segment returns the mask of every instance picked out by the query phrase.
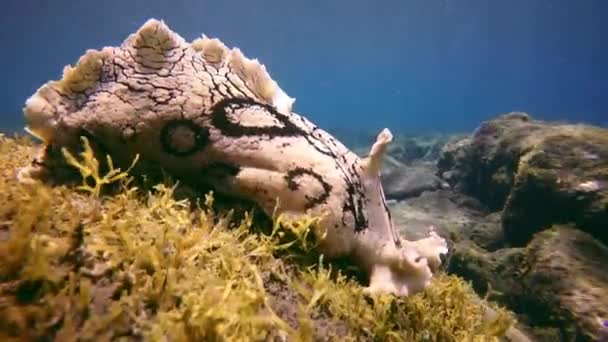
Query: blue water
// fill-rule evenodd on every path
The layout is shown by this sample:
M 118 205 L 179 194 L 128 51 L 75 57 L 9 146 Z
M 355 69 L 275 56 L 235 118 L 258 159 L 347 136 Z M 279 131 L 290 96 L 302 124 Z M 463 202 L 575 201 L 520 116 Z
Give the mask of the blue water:
M 324 128 L 358 131 L 374 131 L 384 127 L 406 132 L 471 131 L 482 121 L 498 114 L 514 110 L 529 112 L 538 118 L 608 124 L 608 0 L 312 0 L 302 1 L 278 0 L 170 0 L 2 0 L 0 15 L 0 64 L 3 68 L 0 89 L 0 128 L 19 128 L 23 125 L 21 108 L 25 100 L 47 80 L 59 78 L 64 65 L 74 63 L 87 49 L 119 44 L 150 17 L 161 19 L 189 41 L 203 34 L 219 38 L 229 46 L 239 46 L 248 57 L 255 57 L 265 64 L 272 76 L 289 95 L 297 98 L 295 109 Z

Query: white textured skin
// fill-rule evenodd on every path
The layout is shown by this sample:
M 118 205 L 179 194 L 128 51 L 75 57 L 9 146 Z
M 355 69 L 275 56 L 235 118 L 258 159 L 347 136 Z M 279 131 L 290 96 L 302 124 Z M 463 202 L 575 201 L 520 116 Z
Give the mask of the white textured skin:
M 107 47 L 100 51 L 89 50 L 74 68 L 66 67 L 63 79 L 45 84 L 27 101 L 24 111 L 29 131 L 43 141 L 45 146 L 35 163 L 21 170 L 20 179 L 41 178 L 62 164 L 55 152 L 61 147 L 76 149 L 81 135 L 86 135 L 120 165 L 128 165 L 136 154 L 141 155 L 136 172 L 157 171 L 160 167 L 181 179 L 213 185 L 218 191 L 252 200 L 270 215 L 279 201 L 278 212 L 295 216 L 305 213 L 324 216 L 322 224 L 328 232 L 319 250 L 329 257 L 350 256 L 370 277 L 369 291 L 408 295 L 424 288 L 441 261 L 439 255 L 447 252 L 445 241 L 433 232 L 425 239 L 417 241 L 402 240 L 393 227 L 379 177 L 381 159 L 393 137 L 388 129 L 381 131 L 367 159 L 361 159 L 326 132 L 292 111 L 293 99 L 283 92 L 257 61 L 246 59 L 238 49 L 228 49 L 218 40 L 204 37 L 189 44 L 162 22 L 150 20 L 118 48 Z

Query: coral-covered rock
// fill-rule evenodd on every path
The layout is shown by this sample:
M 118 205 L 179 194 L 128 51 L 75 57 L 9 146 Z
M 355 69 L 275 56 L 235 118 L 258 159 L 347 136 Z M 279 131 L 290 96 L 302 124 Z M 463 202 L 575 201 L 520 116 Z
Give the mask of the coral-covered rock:
M 478 128 L 470 140 L 446 146 L 438 164 L 439 172 L 449 183 L 459 190 L 476 197 L 491 210 L 502 210 L 505 238 L 515 245 L 523 245 L 537 232 L 555 223 L 575 223 L 577 227 L 588 232 L 603 241 L 608 241 L 608 230 L 606 226 L 608 219 L 608 130 L 584 125 L 553 123 L 534 120 L 525 113 L 510 113 L 484 123 Z
M 470 281 L 477 292 L 483 295 L 490 295 L 495 300 L 503 301 L 511 307 L 519 307 L 519 298 L 524 291 L 520 282 L 518 271 L 525 258 L 525 248 L 506 248 L 500 249 L 494 252 L 489 252 L 485 249 L 481 248 L 472 241 L 467 239 L 462 239 L 454 244 L 453 249 L 448 267 L 448 271 L 459 275 Z M 514 295 L 518 296 L 516 299 Z
M 524 113 L 511 113 L 484 123 L 478 128 L 470 139 L 465 139 L 447 144 L 438 163 L 439 174 L 444 175 L 454 188 L 479 198 L 490 209 L 498 209 L 502 207 L 510 191 L 519 156 L 523 153 L 525 146 L 520 146 L 522 137 L 510 137 L 514 127 L 521 127 L 523 123 L 528 123 L 531 119 Z M 518 132 L 528 135 L 527 131 Z
M 603 322 L 608 320 L 608 270 L 604 265 L 608 259 L 608 248 L 588 234 L 568 226 L 555 226 L 535 235 L 528 246 L 524 248 L 506 248 L 490 253 L 467 240 L 457 242 L 453 248 L 448 270 L 470 280 L 477 291 L 505 305 L 519 314 L 521 320 L 534 328 L 537 335 L 547 341 L 562 340 L 602 341 L 608 338 L 608 328 L 603 327 Z
M 465 180 L 467 176 L 472 172 L 471 167 L 469 153 L 471 143 L 471 139 L 468 137 L 463 137 L 461 138 L 451 139 L 442 147 L 439 158 L 437 162 L 438 173 L 444 180 L 448 182 L 453 189 L 465 193 L 471 193 L 467 187 L 469 185 Z
M 537 234 L 527 248 L 527 255 L 523 270 L 523 282 L 529 298 L 534 298 L 540 308 L 544 307 L 549 309 L 553 319 L 559 322 L 572 337 L 585 338 L 594 341 L 603 341 L 608 340 L 608 328 L 603 325 L 608 319 L 608 268 L 605 264 L 608 260 L 608 248 L 589 235 L 571 227 L 557 226 Z
M 503 210 L 503 223 L 506 237 L 514 243 L 522 243 L 528 240 L 533 233 L 555 223 L 575 223 L 578 228 L 586 231 L 602 241 L 608 242 L 608 130 L 580 125 L 564 125 L 553 127 L 549 126 L 544 129 L 543 135 L 528 142 L 529 151 L 520 157 L 514 183 Z
M 489 251 L 493 251 L 504 247 L 504 233 L 502 229 L 500 213 L 495 212 L 481 218 L 474 224 L 465 226 L 462 233 L 467 238 L 483 249 Z

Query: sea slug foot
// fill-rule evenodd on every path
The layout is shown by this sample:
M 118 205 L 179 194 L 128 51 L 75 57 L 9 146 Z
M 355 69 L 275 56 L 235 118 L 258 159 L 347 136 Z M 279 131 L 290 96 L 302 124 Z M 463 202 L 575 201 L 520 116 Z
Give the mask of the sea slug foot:
M 403 240 L 403 243 L 406 248 L 414 248 L 421 256 L 427 260 L 428 264 L 432 271 L 436 271 L 441 266 L 442 262 L 441 255 L 446 255 L 448 251 L 447 241 L 436 233 L 433 226 L 429 227 L 428 237 L 414 241 Z
M 408 296 L 423 290 L 429 283 L 432 277 L 432 273 L 427 261 L 416 249 L 409 247 L 404 248 L 397 248 L 384 255 L 382 262 L 372 266 L 369 286 L 366 290 L 366 293 L 376 294 L 381 293 L 391 293 L 398 296 Z

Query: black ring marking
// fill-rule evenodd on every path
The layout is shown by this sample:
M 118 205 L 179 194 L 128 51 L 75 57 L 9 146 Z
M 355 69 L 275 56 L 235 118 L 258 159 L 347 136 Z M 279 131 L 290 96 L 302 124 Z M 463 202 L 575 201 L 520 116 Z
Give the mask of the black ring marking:
M 322 185 L 323 191 L 320 195 L 316 197 L 312 197 L 306 196 L 308 201 L 305 206 L 305 209 L 310 209 L 317 205 L 325 202 L 329 197 L 330 193 L 333 187 L 323 179 L 322 176 L 312 170 L 303 168 L 302 167 L 298 167 L 289 171 L 285 176 L 288 188 L 293 191 L 299 190 L 300 185 L 294 180 L 298 177 L 304 175 L 308 175 L 314 178 Z
M 290 121 L 289 117 L 276 111 L 276 109 L 270 105 L 259 103 L 253 100 L 245 98 L 230 98 L 222 100 L 216 104 L 212 110 L 211 117 L 211 122 L 214 127 L 221 131 L 223 135 L 231 137 L 255 136 L 268 135 L 269 137 L 286 136 L 302 136 L 307 134 Z M 233 122 L 229 119 L 228 108 L 232 111 L 251 107 L 261 107 L 270 115 L 281 123 L 284 127 L 274 126 L 243 126 L 238 123 Z
M 312 147 L 320 153 L 331 157 L 337 160 L 337 156 L 331 149 L 315 132 L 318 128 L 311 123 L 306 121 L 303 117 L 298 116 L 303 125 L 312 131 L 308 132 L 291 121 L 290 117 L 277 111 L 272 105 L 264 104 L 248 98 L 228 98 L 220 101 L 213 106 L 211 110 L 211 125 L 217 129 L 225 136 L 234 138 L 247 137 L 260 137 L 265 136 L 269 138 L 282 137 L 301 137 L 307 140 Z M 236 122 L 231 121 L 229 117 L 228 108 L 232 111 L 249 108 L 251 107 L 258 107 L 264 109 L 268 114 L 281 123 L 284 127 L 276 126 L 243 126 Z M 312 127 L 307 126 L 312 124 Z
M 190 120 L 180 119 L 171 121 L 163 127 L 160 133 L 160 140 L 164 150 L 166 152 L 175 156 L 184 157 L 189 156 L 203 149 L 209 142 L 209 132 L 205 129 L 202 128 Z M 174 136 L 180 128 L 185 128 L 191 132 L 193 139 L 190 146 L 184 149 L 184 147 L 174 146 Z

